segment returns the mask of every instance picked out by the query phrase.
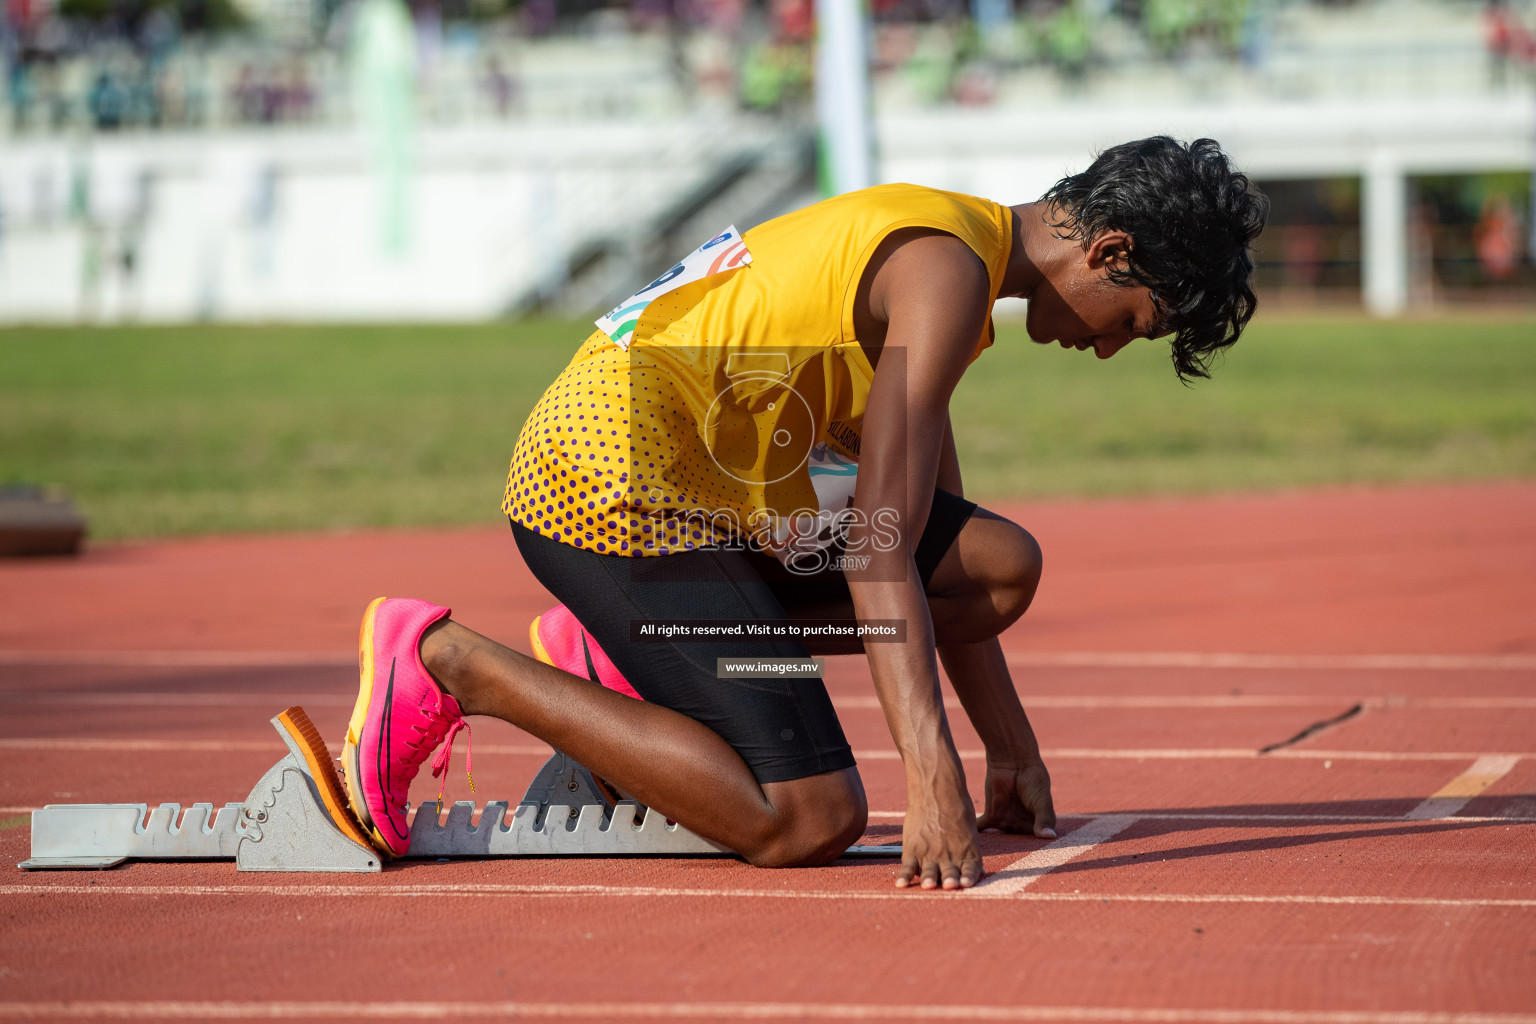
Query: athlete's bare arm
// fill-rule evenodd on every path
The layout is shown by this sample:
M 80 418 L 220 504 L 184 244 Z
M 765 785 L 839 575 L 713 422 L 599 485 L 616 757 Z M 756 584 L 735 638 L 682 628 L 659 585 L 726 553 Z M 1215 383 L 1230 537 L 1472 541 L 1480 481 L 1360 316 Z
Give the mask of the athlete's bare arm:
M 1031 726 L 1020 701 L 997 637 L 970 643 L 954 642 L 938 644 L 937 655 L 986 751 L 985 811 L 977 823 L 978 828 L 1030 834 L 1043 839 L 1055 839 L 1055 816 L 1048 773 Z M 963 483 L 951 425 L 947 417 L 937 485 L 948 492 L 963 496 Z
M 847 573 L 855 610 L 860 619 L 900 619 L 906 623 L 905 643 L 870 643 L 866 647 L 875 687 L 907 775 L 907 806 L 903 836 L 903 860 L 897 884 L 952 888 L 974 885 L 983 876 L 974 811 L 942 706 L 932 623 L 924 588 L 913 561 L 913 549 L 925 526 L 945 447 L 949 399 L 968 363 L 989 312 L 990 290 L 985 266 L 965 244 L 953 236 L 929 233 L 891 239 L 871 262 L 859 294 L 855 322 L 863 342 L 868 334 L 878 345 L 877 367 L 863 422 L 863 443 L 855 506 L 862 514 L 850 531 L 849 546 L 873 556 L 864 570 Z M 905 543 L 882 553 L 867 525 L 879 509 L 896 510 Z

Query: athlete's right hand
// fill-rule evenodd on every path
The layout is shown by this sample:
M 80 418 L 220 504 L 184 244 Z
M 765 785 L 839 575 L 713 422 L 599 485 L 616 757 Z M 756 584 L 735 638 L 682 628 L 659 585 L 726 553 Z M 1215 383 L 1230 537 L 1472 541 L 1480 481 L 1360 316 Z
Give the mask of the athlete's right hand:
M 946 890 L 971 887 L 982 879 L 984 870 L 979 850 L 973 803 L 965 787 L 963 776 L 957 763 L 953 773 L 943 772 L 937 786 L 932 775 L 920 779 L 909 777 L 908 804 L 903 827 L 902 863 L 895 884 L 898 888 L 918 885 L 924 889 L 942 888 Z

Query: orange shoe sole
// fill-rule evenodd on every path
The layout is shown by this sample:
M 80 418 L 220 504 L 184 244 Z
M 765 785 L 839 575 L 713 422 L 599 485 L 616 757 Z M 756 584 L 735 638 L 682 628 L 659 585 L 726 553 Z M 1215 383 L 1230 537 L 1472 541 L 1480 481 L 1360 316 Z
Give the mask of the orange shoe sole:
M 554 666 L 554 662 L 539 638 L 538 627 L 543 615 L 538 615 L 532 621 L 529 628 L 529 637 L 533 653 L 536 659 L 548 665 Z
M 324 741 L 302 707 L 293 705 L 277 715 L 277 721 L 293 740 L 303 755 L 311 777 L 316 782 L 323 810 L 333 825 L 349 839 L 365 848 L 377 851 L 377 844 L 370 839 L 343 792 L 335 763 Z

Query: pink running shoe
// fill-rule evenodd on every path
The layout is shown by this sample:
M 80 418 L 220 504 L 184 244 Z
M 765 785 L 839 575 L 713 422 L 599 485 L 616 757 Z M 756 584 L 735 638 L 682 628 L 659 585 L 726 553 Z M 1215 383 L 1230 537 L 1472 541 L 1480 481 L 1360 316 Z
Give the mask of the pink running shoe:
M 530 626 L 530 642 L 538 660 L 583 678 L 591 678 L 591 670 L 595 670 L 598 681 L 607 688 L 638 700 L 643 700 L 617 669 L 592 636 L 586 632 L 567 607 L 561 604 L 534 619 Z
M 427 628 L 450 614 L 450 610 L 421 600 L 378 598 L 369 605 L 362 620 L 359 639 L 360 692 L 346 734 L 342 756 L 351 806 L 379 849 L 399 858 L 409 850 L 410 838 L 405 811 L 409 789 L 425 758 L 446 742 L 433 764 L 433 776 L 442 775 L 445 784 L 453 740 L 459 730 L 467 728 L 458 702 L 438 686 L 420 660 L 420 641 Z

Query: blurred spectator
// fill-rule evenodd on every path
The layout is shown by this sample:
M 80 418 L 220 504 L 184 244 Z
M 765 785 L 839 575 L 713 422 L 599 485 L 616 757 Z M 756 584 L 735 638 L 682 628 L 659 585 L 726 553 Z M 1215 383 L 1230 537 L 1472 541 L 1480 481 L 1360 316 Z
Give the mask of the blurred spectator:
M 995 63 L 985 55 L 981 27 L 975 19 L 967 18 L 958 24 L 949 85 L 949 95 L 962 106 L 983 106 L 991 104 L 996 98 L 999 85 Z
M 1085 75 L 1092 45 L 1089 22 L 1078 0 L 1069 0 L 1049 20 L 1045 34 L 1046 52 L 1051 63 L 1057 67 L 1071 85 L 1081 83 Z
M 117 80 L 113 73 L 106 67 L 98 71 L 86 98 L 86 104 L 93 126 L 100 131 L 115 131 L 122 127 L 128 110 L 129 99 L 127 91 Z
M 1435 270 L 1436 233 L 1438 214 L 1434 204 L 1420 200 L 1413 203 L 1410 213 L 1409 230 L 1409 295 L 1411 304 L 1423 306 L 1431 305 L 1436 301 L 1437 277 Z
M 771 0 L 771 12 L 775 34 L 779 40 L 792 43 L 809 43 L 815 36 L 815 9 L 814 0 Z
M 1219 50 L 1226 55 L 1237 56 L 1243 48 L 1245 28 L 1249 20 L 1250 0 L 1206 0 L 1206 23 Z
M 517 88 L 515 80 L 504 70 L 496 55 L 490 54 L 485 58 L 481 80 L 483 89 L 497 117 L 505 118 L 512 112 Z
M 1144 29 L 1155 50 L 1166 58 L 1176 58 L 1182 53 L 1188 37 L 1197 22 L 1197 10 L 1194 0 L 1144 0 L 1141 10 Z
M 248 62 L 241 66 L 231 90 L 231 103 L 238 119 L 243 122 L 255 122 L 260 120 L 265 107 L 264 99 L 254 66 Z
M 525 0 L 521 8 L 521 28 L 523 33 L 532 38 L 537 38 L 550 34 L 555 28 L 558 11 L 554 0 Z
M 357 0 L 0 0 L 12 15 L 0 23 L 0 84 L 11 131 L 120 130 L 234 124 L 322 123 L 358 116 L 338 72 Z M 814 46 L 816 0 L 408 0 L 414 11 L 421 117 L 433 121 L 479 116 L 506 118 L 525 108 L 626 112 L 644 103 L 739 103 L 763 111 L 796 111 L 812 90 L 810 48 Z M 1325 0 L 866 0 L 873 14 L 876 88 L 891 84 L 908 102 L 981 106 L 1029 90 L 1041 69 L 1067 88 L 1100 89 L 1095 71 L 1114 66 L 1121 83 L 1140 73 L 1149 52 L 1169 62 L 1208 50 L 1243 59 L 1259 88 L 1294 88 L 1295 74 L 1272 75 L 1265 64 L 1265 39 L 1273 29 L 1287 45 L 1283 55 L 1294 64 L 1295 38 L 1284 34 L 1288 9 Z M 591 79 L 519 54 L 545 36 L 579 34 L 614 52 L 634 42 L 663 73 L 637 88 L 604 73 L 597 55 Z M 1480 0 L 1486 49 L 1495 77 L 1506 79 L 1511 64 L 1536 58 L 1536 42 L 1511 0 Z M 537 73 L 581 83 L 580 87 L 538 88 L 525 77 Z M 1474 45 L 1451 55 L 1465 65 L 1483 59 Z M 1189 82 L 1212 73 L 1208 60 L 1187 74 Z M 665 99 L 648 84 L 668 78 Z M 256 23 L 242 26 L 240 10 L 248 9 Z M 23 8 L 32 12 L 22 24 L 13 13 Z
M 158 125 L 175 127 L 190 124 L 191 120 L 184 74 L 179 68 L 169 67 L 157 79 L 156 87 L 157 95 Z
M 1485 202 L 1479 218 L 1473 229 L 1473 242 L 1479 264 L 1486 276 L 1494 281 L 1504 281 L 1513 276 L 1519 264 L 1522 230 L 1510 198 L 1502 193 L 1492 193 Z
M 674 15 L 673 4 L 667 0 L 632 0 L 630 8 L 630 22 L 634 29 L 643 33 L 663 28 Z
M 179 41 L 180 33 L 179 17 L 176 8 L 171 5 L 153 6 L 145 16 L 137 31 L 137 41 L 148 60 L 155 65 L 162 63 L 175 49 Z
M 31 63 L 32 81 L 35 91 L 35 113 L 34 128 L 60 131 L 68 124 L 70 116 L 70 101 L 63 87 L 61 68 L 57 62 L 44 59 Z
M 1507 84 L 1509 65 L 1514 61 L 1536 61 L 1536 36 L 1527 30 L 1509 6 L 1507 0 L 1489 0 L 1482 13 L 1484 40 L 1490 59 L 1490 68 L 1494 84 L 1501 87 Z
M 918 45 L 918 35 L 913 25 L 909 23 L 877 24 L 874 31 L 873 66 L 877 74 L 903 66 L 914 53 Z
M 19 56 L 6 53 L 0 53 L 8 70 L 7 93 L 12 109 L 13 124 L 24 125 L 29 122 L 35 98 L 35 94 L 32 70 L 29 64 L 21 60 Z M 0 45 L 10 41 L 9 36 L 0 36 Z
M 286 64 L 286 72 L 281 97 L 280 116 L 283 121 L 300 122 L 308 121 L 312 115 L 315 99 L 315 94 L 310 82 L 306 63 L 299 55 L 291 55 Z
M 316 97 L 305 60 L 299 54 L 292 54 L 279 64 L 242 63 L 230 92 L 230 102 L 237 122 L 253 124 L 298 123 L 310 120 L 314 112 Z
M 740 34 L 748 6 L 746 0 L 703 0 L 706 24 L 714 31 L 729 38 L 736 39 Z
M 982 60 L 974 60 L 964 65 L 955 76 L 953 91 L 955 101 L 963 106 L 979 107 L 992 104 L 996 99 L 998 88 L 998 75 L 996 69 L 990 62 Z
M 809 97 L 812 74 L 811 54 L 807 46 L 781 41 L 760 44 L 748 51 L 742 71 L 740 87 L 743 105 L 753 109 L 778 112 L 800 105 Z
M 1319 284 L 1324 262 L 1324 250 L 1322 232 L 1316 223 L 1297 223 L 1282 227 L 1282 257 L 1284 264 L 1284 286 L 1306 294 L 1315 292 Z
M 943 26 L 934 26 L 934 30 L 924 33 L 900 71 L 913 95 L 922 103 L 940 103 L 950 98 L 951 86 L 955 73 L 955 56 L 959 49 L 958 43 L 953 39 L 951 30 Z

